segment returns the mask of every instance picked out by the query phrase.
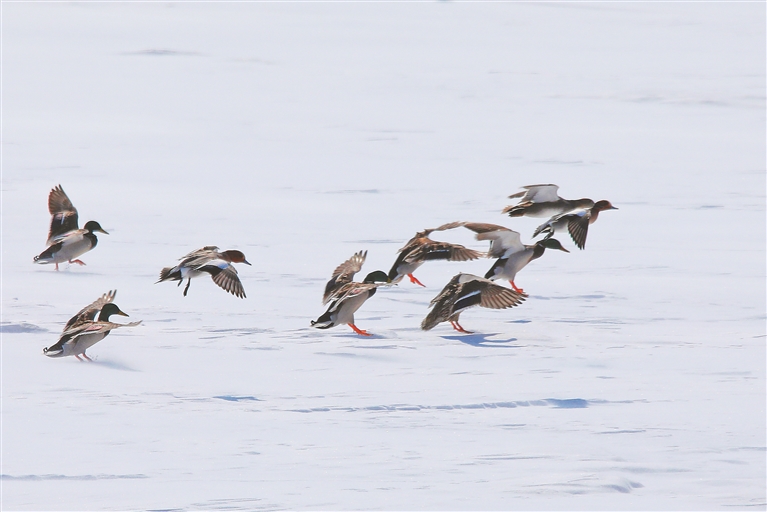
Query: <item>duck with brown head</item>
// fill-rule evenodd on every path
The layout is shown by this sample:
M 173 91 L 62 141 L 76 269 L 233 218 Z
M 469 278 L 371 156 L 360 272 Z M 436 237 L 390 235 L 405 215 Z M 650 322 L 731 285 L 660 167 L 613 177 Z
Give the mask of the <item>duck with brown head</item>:
M 240 298 L 246 298 L 243 286 L 232 263 L 243 263 L 251 265 L 246 259 L 244 254 L 238 250 L 229 250 L 221 252 L 217 246 L 206 246 L 184 256 L 176 266 L 163 268 L 160 273 L 159 279 L 156 283 L 167 281 L 179 281 L 179 287 L 186 278 L 187 284 L 182 295 L 186 296 L 192 279 L 208 273 L 217 285 L 226 291 Z

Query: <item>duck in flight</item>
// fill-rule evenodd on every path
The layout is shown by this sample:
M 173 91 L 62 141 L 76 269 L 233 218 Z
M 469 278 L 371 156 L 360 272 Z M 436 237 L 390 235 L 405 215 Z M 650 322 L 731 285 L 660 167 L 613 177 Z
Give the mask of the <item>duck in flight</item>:
M 524 293 L 523 289 L 517 287 L 514 281 L 517 273 L 532 261 L 542 256 L 546 249 L 557 249 L 569 253 L 556 238 L 548 238 L 531 245 L 522 244 L 519 233 L 502 226 L 483 223 L 466 223 L 465 227 L 475 232 L 477 240 L 489 240 L 491 245 L 488 253 L 488 257 L 498 258 L 484 277 L 491 280 L 504 279 L 509 281 L 513 289 L 520 293 Z
M 205 246 L 186 255 L 180 259 L 180 263 L 172 267 L 166 267 L 161 270 L 158 281 L 154 284 L 166 281 L 179 281 L 179 287 L 186 278 L 187 284 L 182 294 L 186 296 L 192 279 L 206 274 L 211 276 L 214 283 L 226 291 L 240 298 L 246 298 L 243 286 L 232 263 L 243 263 L 251 265 L 246 259 L 244 254 L 238 250 L 229 250 L 221 252 L 217 246 Z
M 427 261 L 436 260 L 463 261 L 476 260 L 485 254 L 467 248 L 461 245 L 432 240 L 429 236 L 432 232 L 451 229 L 462 226 L 463 222 L 454 222 L 430 229 L 426 229 L 417 233 L 399 250 L 399 254 L 388 275 L 392 283 L 398 283 L 406 274 L 412 283 L 425 287 L 412 273 Z

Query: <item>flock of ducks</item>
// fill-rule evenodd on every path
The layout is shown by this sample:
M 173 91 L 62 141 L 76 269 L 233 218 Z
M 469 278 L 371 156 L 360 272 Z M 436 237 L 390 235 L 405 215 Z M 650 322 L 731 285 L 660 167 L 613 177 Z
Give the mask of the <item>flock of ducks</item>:
M 483 257 L 497 258 L 484 277 L 463 273 L 456 274 L 430 303 L 431 310 L 420 324 L 424 331 L 448 321 L 458 332 L 469 333 L 458 323 L 461 312 L 475 306 L 493 309 L 505 309 L 520 305 L 528 296 L 515 282 L 516 274 L 532 261 L 542 256 L 547 248 L 569 252 L 553 235 L 567 231 L 578 249 L 584 249 L 589 226 L 596 221 L 600 212 L 615 208 L 609 201 L 585 199 L 569 200 L 559 197 L 557 184 L 523 186 L 523 191 L 509 196 L 520 201 L 501 210 L 511 217 L 550 217 L 533 233 L 533 238 L 543 234 L 543 238 L 531 245 L 522 244 L 519 233 L 503 226 L 485 223 L 455 222 L 417 232 L 398 252 L 398 256 L 388 274 L 380 270 L 369 273 L 361 283 L 353 280 L 365 262 L 367 251 L 358 252 L 337 267 L 325 287 L 322 300 L 327 309 L 317 320 L 310 321 L 313 328 L 324 329 L 346 324 L 359 335 L 372 335 L 354 324 L 354 314 L 380 287 L 397 284 L 407 276 L 412 284 L 424 286 L 413 274 L 424 263 L 431 260 L 468 261 Z M 78 258 L 97 246 L 96 233 L 109 234 L 95 221 L 88 221 L 81 230 L 78 223 L 78 212 L 59 184 L 49 192 L 48 204 L 51 220 L 46 249 L 33 258 L 36 264 L 54 264 L 57 271 L 60 263 L 86 265 Z M 110 322 L 111 315 L 128 316 L 113 302 L 117 291 L 109 291 L 74 315 L 66 324 L 56 344 L 42 350 L 45 355 L 51 357 L 82 356 L 89 361 L 86 351 L 116 328 L 137 326 L 141 321 L 122 324 Z M 236 297 L 245 298 L 245 292 L 233 263 L 250 264 L 239 250 L 220 251 L 217 246 L 205 246 L 182 257 L 176 265 L 161 269 L 158 282 L 187 282 L 182 295 L 187 296 L 192 278 L 209 275 L 215 284 Z M 430 234 L 461 227 L 474 231 L 477 240 L 491 242 L 486 254 L 457 244 L 432 240 Z M 511 288 L 496 284 L 497 279 L 509 281 Z
M 376 293 L 378 287 L 399 283 L 406 275 L 413 284 L 424 286 L 413 274 L 423 263 L 432 260 L 465 261 L 486 257 L 497 259 L 484 277 L 463 273 L 456 274 L 430 303 L 431 310 L 421 324 L 422 330 L 430 330 L 440 323 L 449 322 L 456 331 L 470 333 L 459 324 L 460 314 L 467 309 L 476 306 L 493 309 L 504 309 L 518 306 L 529 296 L 515 284 L 516 274 L 532 261 L 542 256 L 547 248 L 569 252 L 553 235 L 567 230 L 578 249 L 584 249 L 589 225 L 596 221 L 601 210 L 616 209 L 608 200 L 595 202 L 590 199 L 567 200 L 558 196 L 558 186 L 551 184 L 523 186 L 524 191 L 508 197 L 520 199 L 517 204 L 505 208 L 502 212 L 512 217 L 549 217 L 549 220 L 536 229 L 533 238 L 544 233 L 544 238 L 531 245 L 522 244 L 519 233 L 503 226 L 488 223 L 454 222 L 419 232 L 402 247 L 388 275 L 381 270 L 369 273 L 361 283 L 353 281 L 354 275 L 360 271 L 367 255 L 366 251 L 357 253 L 336 268 L 325 288 L 322 302 L 329 305 L 324 314 L 310 324 L 314 327 L 324 329 L 346 324 L 358 334 L 369 336 L 368 332 L 357 327 L 354 322 L 354 314 L 362 304 Z M 463 227 L 475 232 L 477 241 L 491 241 L 488 253 L 482 253 L 457 244 L 436 241 L 430 238 L 431 233 Z M 511 289 L 492 282 L 501 279 L 510 281 Z

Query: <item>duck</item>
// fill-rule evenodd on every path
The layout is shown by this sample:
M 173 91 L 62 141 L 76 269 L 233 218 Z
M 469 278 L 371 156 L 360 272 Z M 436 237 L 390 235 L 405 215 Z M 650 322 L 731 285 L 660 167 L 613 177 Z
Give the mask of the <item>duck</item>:
M 411 283 L 426 287 L 412 273 L 428 260 L 467 261 L 474 260 L 484 256 L 481 252 L 469 249 L 461 245 L 435 241 L 428 237 L 432 232 L 452 229 L 462 226 L 463 222 L 452 222 L 438 227 L 417 232 L 398 252 L 400 252 L 388 275 L 392 283 L 399 283 L 407 274 Z
M 250 265 L 245 256 L 240 250 L 230 250 L 222 251 L 216 246 L 206 246 L 189 253 L 180 259 L 180 263 L 172 267 L 166 267 L 161 270 L 158 281 L 154 284 L 166 281 L 179 281 L 178 286 L 187 278 L 187 284 L 183 292 L 183 296 L 187 295 L 191 283 L 191 279 L 206 274 L 210 275 L 214 283 L 226 291 L 240 298 L 246 298 L 244 288 L 232 263 L 242 263 Z
M 518 306 L 526 299 L 526 295 L 494 283 L 490 280 L 472 274 L 460 273 L 453 277 L 438 295 L 428 304 L 432 309 L 421 323 L 421 329 L 426 331 L 430 330 L 440 323 L 449 321 L 455 330 L 464 333 L 471 334 L 472 332 L 464 329 L 459 322 L 460 313 L 471 307 L 478 306 L 493 309 L 504 309 Z
M 511 217 L 519 217 L 524 216 L 545 218 L 582 208 L 591 208 L 594 204 L 593 200 L 586 198 L 571 200 L 564 199 L 558 195 L 558 186 L 554 184 L 539 184 L 521 187 L 525 190 L 512 195 L 508 198 L 520 198 L 519 203 L 503 208 L 502 213 L 507 214 Z
M 86 354 L 86 350 L 109 335 L 112 330 L 122 327 L 133 327 L 139 325 L 141 321 L 133 322 L 126 324 L 120 324 L 108 321 L 112 315 L 129 316 L 121 310 L 113 301 L 116 295 L 116 290 L 104 294 L 98 299 L 81 310 L 67 322 L 57 343 L 43 350 L 44 355 L 54 358 L 74 356 L 80 361 L 82 356 L 89 361 L 94 361 Z
M 532 261 L 542 256 L 546 249 L 555 249 L 568 252 L 556 238 L 547 238 L 530 245 L 522 244 L 519 232 L 495 224 L 479 223 L 465 223 L 465 227 L 475 232 L 477 240 L 490 240 L 491 245 L 488 253 L 488 257 L 498 258 L 483 278 L 492 280 L 503 279 L 508 280 L 514 290 L 524 295 L 524 290 L 516 286 L 514 281 L 517 273 Z
M 346 324 L 356 333 L 363 336 L 372 336 L 369 332 L 358 328 L 355 324 L 354 313 L 370 298 L 375 294 L 379 286 L 391 283 L 391 281 L 386 273 L 380 270 L 369 273 L 361 283 L 352 281 L 355 274 L 361 269 L 367 255 L 367 251 L 360 251 L 338 266 L 326 286 L 323 296 L 323 304 L 329 303 L 327 310 L 316 320 L 311 320 L 311 326 L 320 329 L 328 329 L 340 325 Z
M 51 219 L 47 243 L 48 247 L 38 255 L 33 258 L 34 263 L 43 264 L 55 263 L 55 270 L 59 271 L 59 263 L 67 262 L 85 265 L 78 257 L 96 247 L 98 240 L 95 233 L 109 234 L 97 221 L 88 221 L 82 229 L 78 229 L 78 212 L 59 183 L 50 191 L 48 201 L 48 207 Z
M 596 221 L 601 211 L 619 209 L 606 200 L 599 200 L 591 208 L 583 208 L 573 211 L 553 216 L 547 222 L 537 227 L 532 237 L 545 233 L 547 238 L 551 237 L 557 232 L 568 231 L 575 245 L 581 250 L 584 250 L 589 226 Z

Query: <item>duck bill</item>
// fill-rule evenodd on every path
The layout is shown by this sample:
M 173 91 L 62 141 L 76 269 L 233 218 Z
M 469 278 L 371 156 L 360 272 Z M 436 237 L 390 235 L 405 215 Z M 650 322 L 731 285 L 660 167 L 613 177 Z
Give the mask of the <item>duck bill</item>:
M 243 260 L 243 263 L 248 264 L 246 265 L 252 266 L 251 263 L 246 260 Z
M 103 229 L 99 228 L 95 228 L 94 231 L 109 235 L 109 233 Z
M 571 252 L 563 247 L 560 247 L 560 250 L 565 252 L 567 253 Z
M 120 310 L 119 310 L 114 314 L 116 314 L 120 316 L 129 317 L 129 315 L 124 312 Z

